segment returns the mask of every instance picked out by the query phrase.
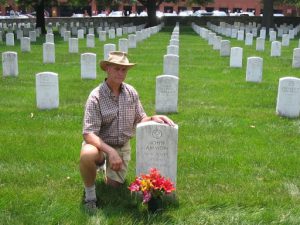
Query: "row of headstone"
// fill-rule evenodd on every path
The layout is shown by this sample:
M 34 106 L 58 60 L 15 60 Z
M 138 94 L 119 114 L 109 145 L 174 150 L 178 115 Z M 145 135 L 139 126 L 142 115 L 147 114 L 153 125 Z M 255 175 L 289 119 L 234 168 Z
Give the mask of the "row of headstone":
M 230 50 L 230 43 L 228 40 L 221 40 L 215 33 L 207 30 L 205 31 L 201 31 L 207 29 L 205 28 L 201 28 L 194 24 L 193 29 L 204 38 L 203 34 L 207 34 L 208 39 L 208 43 L 213 45 L 213 49 L 218 50 L 218 46 L 220 46 L 220 52 L 220 56 L 231 56 L 230 61 L 230 67 L 242 67 L 242 59 L 243 55 L 242 48 L 236 47 Z M 271 45 L 271 49 L 270 56 L 273 57 L 277 57 L 281 56 L 281 49 L 282 43 L 278 41 L 272 41 Z M 299 52 L 296 47 L 296 49 L 294 49 L 292 65 L 293 68 L 297 68 L 300 67 L 299 62 Z M 256 50 L 259 51 L 263 51 L 265 47 L 265 39 L 263 38 L 257 38 L 256 46 Z M 298 45 L 299 46 L 300 44 L 300 39 Z M 220 39 L 221 41 L 221 46 L 220 43 Z
M 150 168 L 155 168 L 159 170 L 163 176 L 169 178 L 174 184 L 176 187 L 177 167 L 178 143 L 178 126 L 176 125 L 172 127 L 165 124 L 161 124 L 151 121 L 138 124 L 136 131 L 136 175 L 149 173 Z M 155 105 L 157 113 L 172 113 L 177 112 L 178 92 L 178 85 L 179 77 L 178 79 L 179 55 L 179 24 L 176 24 L 171 36 L 169 44 L 167 47 L 167 53 L 164 57 L 164 75 L 156 76 L 156 94 L 155 98 L 156 100 Z
M 300 79 L 293 77 L 284 77 L 279 80 L 277 99 L 276 109 L 276 113 L 281 116 L 291 118 L 300 117 Z M 247 57 L 246 78 L 246 82 L 256 82 L 258 83 L 262 81 L 263 67 L 263 59 L 259 57 Z M 232 47 L 230 55 L 230 67 L 242 67 L 243 49 L 239 47 Z M 271 56 L 281 56 L 281 42 L 274 40 L 271 44 Z M 296 68 L 300 68 L 300 48 L 295 48 L 293 52 L 293 58 L 292 67 Z M 192 26 L 196 33 L 201 34 L 209 39 L 209 37 L 213 37 L 213 34 L 194 24 Z M 264 44 L 264 39 L 262 38 L 257 40 L 263 40 Z
M 6 46 L 14 46 L 15 44 L 15 34 L 12 32 L 7 32 L 5 35 L 5 42 Z M 31 30 L 33 31 L 29 31 L 28 37 L 30 40 L 30 42 L 36 42 L 37 38 L 38 37 L 40 36 L 40 32 L 37 31 L 39 30 Z M 20 30 L 18 30 L 17 35 L 17 39 L 20 40 L 24 37 L 23 32 Z M 0 34 L 0 39 L 1 43 L 3 41 L 2 32 Z
M 179 24 L 177 24 L 173 30 L 169 44 L 167 47 L 167 53 L 164 57 L 163 62 L 163 75 L 157 76 L 156 79 L 156 87 L 155 108 L 157 113 L 176 113 L 178 110 L 178 101 L 179 69 Z
M 246 25 L 242 23 L 236 22 L 232 25 L 224 22 L 220 22 L 220 25 L 218 26 L 208 21 L 207 26 L 207 27 L 217 33 L 219 33 L 227 37 L 235 38 L 239 40 L 244 40 L 245 36 L 249 33 L 253 35 L 253 37 L 260 37 L 266 39 L 267 35 L 266 28 L 261 26 L 260 24 L 256 24 L 255 22 L 252 23 L 250 22 Z M 294 39 L 294 38 L 298 33 L 300 30 L 300 25 L 299 25 L 295 27 L 291 24 L 290 25 L 284 24 L 278 26 L 276 23 L 275 28 L 277 31 L 277 33 L 274 29 L 274 28 L 270 28 L 269 36 L 269 40 L 271 41 L 275 41 L 278 35 L 279 38 L 286 34 L 290 39 Z

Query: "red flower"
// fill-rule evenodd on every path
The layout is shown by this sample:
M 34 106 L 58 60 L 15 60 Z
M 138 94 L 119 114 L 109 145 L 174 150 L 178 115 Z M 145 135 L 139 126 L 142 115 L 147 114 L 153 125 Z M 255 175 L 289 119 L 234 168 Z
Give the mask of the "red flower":
M 174 187 L 172 182 L 168 179 L 164 178 L 156 168 L 151 168 L 149 172 L 151 173 L 147 174 L 143 174 L 139 177 L 136 177 L 134 181 L 131 183 L 129 187 L 128 187 L 131 192 L 142 192 L 143 196 L 143 203 L 147 203 L 152 197 L 155 198 L 155 197 L 159 198 L 164 194 L 169 194 L 173 191 L 175 191 L 175 187 Z

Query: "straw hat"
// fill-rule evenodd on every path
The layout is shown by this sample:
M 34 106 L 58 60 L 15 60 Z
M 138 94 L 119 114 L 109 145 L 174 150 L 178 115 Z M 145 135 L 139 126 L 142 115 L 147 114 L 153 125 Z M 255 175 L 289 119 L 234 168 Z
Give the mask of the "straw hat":
M 113 64 L 117 65 L 126 66 L 130 68 L 131 67 L 135 65 L 135 63 L 129 63 L 129 61 L 127 57 L 127 53 L 118 51 L 113 51 L 109 53 L 109 56 L 107 60 L 104 60 L 100 61 L 100 66 L 102 70 L 106 71 L 106 70 L 107 65 Z

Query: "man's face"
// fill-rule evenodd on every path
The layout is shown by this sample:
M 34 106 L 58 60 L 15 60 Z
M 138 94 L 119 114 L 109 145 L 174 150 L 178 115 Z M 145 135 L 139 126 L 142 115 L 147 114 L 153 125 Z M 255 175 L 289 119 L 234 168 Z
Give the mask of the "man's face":
M 107 79 L 112 82 L 121 84 L 125 79 L 127 74 L 128 68 L 129 67 L 125 66 L 110 64 L 112 65 L 108 65 L 106 70 L 108 75 Z

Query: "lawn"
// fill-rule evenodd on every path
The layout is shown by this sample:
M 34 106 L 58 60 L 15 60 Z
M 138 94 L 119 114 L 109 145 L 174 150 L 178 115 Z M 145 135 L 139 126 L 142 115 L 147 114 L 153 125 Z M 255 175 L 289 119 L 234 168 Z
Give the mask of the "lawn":
M 255 40 L 252 46 L 245 46 L 243 42 L 231 39 L 231 46 L 244 47 L 243 68 L 229 68 L 229 57 L 220 57 L 219 52 L 213 49 L 189 27 L 181 26 L 180 31 L 180 60 L 178 113 L 167 115 L 179 125 L 178 162 L 176 201 L 166 205 L 162 214 L 148 214 L 146 208 L 138 204 L 131 196 L 127 187 L 135 177 L 135 139 L 132 140 L 132 159 L 126 185 L 116 190 L 105 186 L 100 173 L 97 180 L 97 193 L 101 206 L 96 215 L 88 215 L 82 207 L 83 187 L 79 171 L 79 155 L 82 138 L 81 133 L 84 104 L 91 90 L 104 80 L 106 74 L 97 67 L 97 80 L 80 80 L 80 53 L 96 52 L 98 61 L 103 58 L 103 44 L 108 43 L 118 43 L 118 38 L 101 42 L 96 38 L 96 48 L 86 48 L 86 40 L 79 40 L 79 53 L 72 54 L 68 53 L 68 45 L 57 33 L 55 37 L 56 64 L 42 64 L 42 45 L 44 37 L 38 38 L 37 42 L 32 44 L 30 53 L 21 53 L 19 40 L 14 47 L 7 47 L 4 43 L 0 43 L 0 51 L 14 51 L 18 52 L 19 74 L 17 78 L 8 77 L 0 79 L 0 224 L 189 224 L 300 224 L 300 119 L 279 118 L 275 113 L 278 84 L 279 78 L 286 76 L 300 77 L 300 70 L 292 68 L 292 52 L 298 45 L 299 36 L 292 40 L 289 47 L 282 47 L 282 57 L 270 57 L 270 42 L 266 41 L 265 52 L 255 51 Z M 137 89 L 144 108 L 148 115 L 155 114 L 155 77 L 163 74 L 163 59 L 174 27 L 165 27 L 158 33 L 139 43 L 136 49 L 129 49 L 129 60 L 138 63 L 128 74 L 126 81 Z M 35 91 L 35 74 L 46 71 L 57 72 L 59 77 L 60 107 L 55 110 L 38 110 L 36 106 Z M 258 56 L 263 57 L 263 81 L 259 83 L 249 83 L 245 81 L 247 57 Z

